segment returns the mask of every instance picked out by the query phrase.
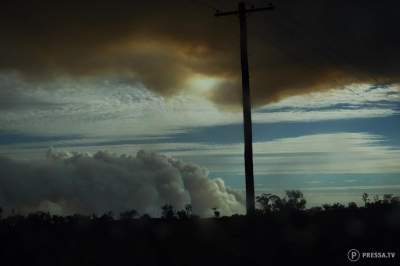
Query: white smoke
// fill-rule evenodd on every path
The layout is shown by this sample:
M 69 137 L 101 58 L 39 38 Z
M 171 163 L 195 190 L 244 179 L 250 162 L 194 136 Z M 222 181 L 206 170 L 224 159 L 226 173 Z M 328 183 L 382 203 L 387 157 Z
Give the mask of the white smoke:
M 27 162 L 17 161 L 5 158 L 0 158 L 0 206 L 6 209 L 13 208 L 24 213 L 37 210 L 48 211 L 57 214 L 67 214 L 78 213 L 89 214 L 93 213 L 100 214 L 110 211 L 117 213 L 134 208 L 141 213 L 147 213 L 156 216 L 160 214 L 160 205 L 171 204 L 177 209 L 182 209 L 188 203 L 192 204 L 193 212 L 202 216 L 212 215 L 211 209 L 217 206 L 223 215 L 230 215 L 236 213 L 244 213 L 243 200 L 241 194 L 227 188 L 222 179 L 209 179 L 207 170 L 197 165 L 154 153 L 143 151 L 139 151 L 136 156 L 126 155 L 118 155 L 103 151 L 94 154 L 78 153 L 56 152 L 49 150 L 46 161 L 31 161 Z

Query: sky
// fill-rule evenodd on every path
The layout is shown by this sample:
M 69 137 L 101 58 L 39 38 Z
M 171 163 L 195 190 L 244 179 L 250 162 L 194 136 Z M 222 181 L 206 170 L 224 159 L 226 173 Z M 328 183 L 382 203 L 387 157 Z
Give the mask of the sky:
M 186 203 L 193 203 L 200 214 L 207 215 L 211 207 L 220 207 L 224 214 L 242 213 L 244 181 L 242 116 L 240 101 L 240 63 L 238 22 L 236 17 L 214 18 L 215 9 L 231 10 L 236 8 L 235 1 L 198 1 L 88 1 L 84 3 L 65 1 L 56 4 L 50 1 L 13 1 L 2 7 L 0 32 L 4 40 L 0 44 L 0 176 L 0 205 L 21 210 L 49 209 L 60 213 L 116 210 L 121 211 L 132 206 L 142 211 L 157 214 L 157 208 L 166 200 L 181 208 Z M 276 2 L 277 10 L 254 14 L 248 17 L 251 90 L 253 106 L 253 136 L 255 183 L 256 193 L 275 193 L 281 195 L 286 189 L 299 189 L 303 191 L 310 207 L 329 202 L 361 202 L 361 193 L 380 194 L 400 194 L 400 87 L 398 79 L 400 38 L 396 31 L 396 1 L 285 1 Z M 264 1 L 246 1 L 257 6 L 265 5 Z

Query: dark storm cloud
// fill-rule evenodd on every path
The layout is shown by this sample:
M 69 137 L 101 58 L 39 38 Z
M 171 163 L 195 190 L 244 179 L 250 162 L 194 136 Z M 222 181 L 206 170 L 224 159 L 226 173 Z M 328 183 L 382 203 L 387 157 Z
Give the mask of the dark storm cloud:
M 123 76 L 134 81 L 141 81 L 150 89 L 166 96 L 185 88 L 187 79 L 197 73 L 221 78 L 226 80 L 210 97 L 219 103 L 229 104 L 236 103 L 240 97 L 240 87 L 238 37 L 238 26 L 236 17 L 213 18 L 213 10 L 194 4 L 203 1 L 8 1 L 2 3 L 0 30 L 2 38 L 0 45 L 0 70 L 18 70 L 25 78 L 36 81 L 67 75 L 74 77 L 109 74 Z M 400 60 L 400 38 L 398 32 L 398 12 L 400 5 L 399 1 L 380 1 L 338 0 L 304 1 L 283 0 L 274 2 L 276 10 L 249 16 L 249 37 L 252 91 L 254 102 L 260 104 L 278 100 L 283 97 L 336 87 L 356 82 L 383 83 L 397 83 Z M 234 2 L 224 1 L 223 9 L 236 9 Z M 264 4 L 263 0 L 254 2 Z

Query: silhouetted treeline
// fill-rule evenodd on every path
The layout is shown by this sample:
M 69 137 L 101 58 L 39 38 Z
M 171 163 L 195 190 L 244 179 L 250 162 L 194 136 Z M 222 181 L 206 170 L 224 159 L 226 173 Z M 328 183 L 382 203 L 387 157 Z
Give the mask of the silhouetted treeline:
M 392 195 L 371 198 L 365 192 L 362 196 L 363 206 L 351 202 L 346 206 L 342 204 L 325 204 L 321 207 L 317 207 L 306 209 L 306 202 L 301 191 L 286 191 L 284 198 L 269 194 L 258 195 L 257 200 L 259 208 L 254 218 L 238 215 L 227 217 L 222 216 L 217 207 L 213 208 L 214 218 L 201 218 L 195 215 L 190 205 L 186 205 L 183 210 L 176 210 L 170 203 L 161 207 L 162 218 L 152 218 L 148 215 L 131 210 L 120 213 L 119 217 L 110 212 L 100 216 L 90 215 L 55 216 L 45 212 L 37 212 L 24 216 L 15 214 L 0 218 L 0 265 L 74 265 L 175 265 L 281 265 L 289 263 L 299 265 L 348 265 L 347 253 L 349 249 L 355 248 L 361 251 L 396 252 L 400 257 L 400 198 Z M 379 265 L 383 263 L 399 264 L 399 257 L 388 260 L 365 260 L 362 264 Z

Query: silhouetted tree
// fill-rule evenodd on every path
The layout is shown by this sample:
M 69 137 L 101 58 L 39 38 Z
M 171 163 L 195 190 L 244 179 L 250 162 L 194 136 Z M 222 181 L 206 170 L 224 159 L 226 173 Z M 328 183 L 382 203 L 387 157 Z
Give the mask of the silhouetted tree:
M 346 208 L 345 205 L 342 204 L 337 202 L 338 203 L 328 204 L 323 204 L 322 206 L 325 211 L 336 210 L 344 209 Z
M 374 195 L 374 204 L 377 205 L 381 204 L 382 203 L 380 199 L 379 195 Z
M 151 219 L 151 216 L 148 214 L 143 214 L 140 218 L 141 220 L 145 220 L 146 221 Z
M 368 206 L 372 207 L 387 206 L 392 206 L 399 205 L 400 203 L 400 197 L 396 196 L 393 196 L 393 194 L 384 194 L 382 198 L 382 199 L 377 195 L 374 196 L 374 200 L 372 203 L 368 203 Z
M 191 213 L 191 206 L 187 206 L 176 213 L 171 205 L 163 206 L 164 218 L 177 216 L 182 219 L 191 218 L 185 221 L 152 219 L 145 213 L 138 221 L 127 223 L 115 221 L 111 212 L 99 217 L 78 214 L 66 216 L 57 216 L 44 212 L 36 212 L 26 215 L 8 215 L 0 220 L 0 250 L 2 265 L 39 265 L 44 266 L 57 264 L 68 265 L 109 265 L 113 263 L 122 264 L 133 261 L 138 265 L 200 265 L 207 261 L 230 265 L 264 265 L 266 254 L 271 265 L 281 264 L 285 260 L 284 265 L 302 264 L 304 259 L 308 262 L 304 265 L 330 265 L 330 260 L 334 263 L 346 260 L 346 253 L 339 245 L 366 246 L 380 245 L 386 249 L 397 249 L 399 236 L 397 208 L 400 204 L 400 198 L 389 194 L 380 196 L 378 206 L 371 202 L 368 208 L 358 208 L 354 201 L 347 204 L 337 203 L 310 208 L 305 211 L 290 213 L 286 211 L 297 208 L 303 209 L 302 195 L 298 193 L 287 193 L 283 199 L 271 194 L 262 194 L 256 200 L 270 212 L 267 217 L 257 217 L 249 220 L 240 215 L 234 215 L 210 222 L 206 219 L 202 221 L 193 220 L 196 216 Z M 121 219 L 135 217 L 137 213 L 130 211 L 120 214 Z M 218 219 L 221 215 L 220 210 L 217 207 L 210 209 Z M 200 249 L 203 257 L 199 260 L 197 254 Z M 216 246 L 222 248 L 215 253 Z M 238 250 L 243 253 L 234 254 Z M 154 254 L 154 259 L 148 259 Z M 316 261 L 311 260 L 317 257 Z M 58 257 L 56 261 L 54 255 Z
M 400 197 L 399 196 L 395 196 L 391 198 L 390 203 L 393 205 L 400 205 Z
M 161 207 L 162 211 L 162 218 L 167 219 L 172 219 L 176 217 L 176 215 L 175 210 L 173 206 L 169 204 L 166 204 Z
M 190 217 L 188 216 L 186 211 L 184 210 L 179 210 L 178 212 L 177 210 L 177 214 L 176 212 L 178 218 L 182 220 L 187 219 Z
M 336 210 L 341 209 L 345 209 L 345 205 L 342 204 L 337 202 L 338 203 L 334 203 L 332 206 L 332 208 Z
M 191 217 L 193 213 L 192 205 L 190 204 L 186 204 L 185 207 L 186 215 L 189 217 Z
M 123 220 L 131 220 L 138 216 L 138 212 L 136 210 L 132 209 L 133 210 L 130 210 L 123 212 L 120 213 L 120 219 Z
M 256 201 L 261 207 L 262 212 L 266 213 L 267 212 L 271 211 L 270 199 L 272 195 L 273 194 L 267 193 L 262 193 L 261 195 L 257 196 L 256 197 Z
M 393 194 L 384 194 L 383 197 L 383 204 L 388 205 L 398 205 L 400 202 L 400 197 L 396 196 L 393 196 Z
M 318 213 L 322 211 L 323 209 L 323 208 L 319 206 L 314 206 L 316 207 L 312 207 L 307 210 L 311 213 Z
M 392 200 L 393 196 L 393 194 L 384 194 L 383 197 L 383 203 L 386 204 L 390 204 Z
M 36 223 L 50 223 L 51 219 L 51 216 L 49 212 L 37 211 L 38 212 L 30 213 L 27 217 L 27 219 L 31 221 L 29 222 Z
M 255 197 L 257 202 L 261 207 L 262 212 L 267 213 L 267 212 L 276 211 L 280 209 L 282 204 L 282 200 L 278 196 L 268 193 L 264 193 L 259 196 Z
M 302 192 L 299 190 L 290 190 L 286 191 L 286 197 L 284 200 L 284 204 L 286 208 L 288 208 L 292 210 L 304 210 L 306 205 L 306 201 L 304 197 Z
M 322 204 L 322 207 L 324 211 L 327 211 L 332 209 L 332 208 L 331 204 L 329 204 L 325 203 L 327 204 Z
M 306 205 L 306 201 L 304 197 L 302 192 L 298 190 L 286 190 L 286 195 L 282 200 L 279 196 L 268 193 L 264 193 L 256 197 L 256 201 L 261 207 L 262 212 L 265 213 L 277 211 L 281 211 L 285 210 L 287 211 L 300 210 L 304 210 Z
M 362 195 L 362 199 L 364 203 L 364 207 L 368 207 L 369 202 L 370 200 L 369 201 L 369 197 L 368 193 L 363 193 Z
M 356 203 L 354 202 L 349 202 L 348 204 L 348 208 L 351 209 L 357 209 L 358 207 Z
M 99 219 L 102 221 L 112 221 L 114 220 L 114 216 L 112 211 L 110 211 L 108 212 L 103 214 Z
M 191 204 L 186 204 L 184 209 L 182 210 L 177 211 L 176 215 L 177 215 L 179 219 L 187 219 L 192 218 L 192 208 Z
M 216 218 L 219 218 L 220 216 L 220 212 L 217 207 L 216 207 L 212 208 L 212 209 L 214 213 L 214 217 Z

